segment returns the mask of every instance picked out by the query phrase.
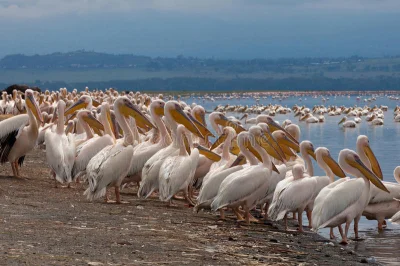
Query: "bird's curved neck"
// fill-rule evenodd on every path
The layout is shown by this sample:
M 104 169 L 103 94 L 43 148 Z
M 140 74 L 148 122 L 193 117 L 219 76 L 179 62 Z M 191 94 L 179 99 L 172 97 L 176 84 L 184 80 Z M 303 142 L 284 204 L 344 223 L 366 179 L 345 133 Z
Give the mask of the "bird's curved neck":
M 30 132 L 36 132 L 34 131 L 38 132 L 38 124 L 36 118 L 30 109 L 31 108 L 27 108 L 27 111 L 29 119 L 29 123 L 28 130 L 32 131 Z
M 172 142 L 171 138 L 168 132 L 164 123 L 159 115 L 155 114 L 154 110 L 152 109 L 151 108 L 150 113 L 152 118 L 160 134 L 160 138 L 159 142 L 162 142 L 168 145 Z
M 310 156 L 305 150 L 306 149 L 301 149 L 301 152 L 300 152 L 303 159 L 304 159 L 306 171 L 309 176 L 314 176 L 314 171 L 312 162 Z
M 367 166 L 368 169 L 371 169 L 371 164 L 368 158 L 360 145 L 357 143 L 356 151 L 364 165 Z
M 323 159 L 318 163 L 320 166 L 324 171 L 326 175 L 327 176 L 328 176 L 330 181 L 328 182 L 333 183 L 335 180 L 334 175 L 332 171 L 328 165 L 323 161 Z
M 223 160 L 228 160 L 230 159 L 230 155 L 229 152 L 231 144 L 232 139 L 229 135 L 225 140 L 223 146 L 222 156 L 221 156 Z
M 258 153 L 259 153 L 261 157 L 263 162 L 262 165 L 270 170 L 272 170 L 272 163 L 270 157 L 267 153 L 264 148 L 263 148 L 257 143 L 255 143 L 254 147 Z
M 187 154 L 186 148 L 184 142 L 184 135 L 183 131 L 178 131 L 176 137 L 176 142 L 179 148 L 179 155 L 182 156 L 186 156 Z M 189 138 L 188 141 L 190 142 Z
M 107 114 L 106 111 L 102 112 L 101 117 L 101 121 L 104 127 L 104 133 L 110 135 L 113 139 L 114 144 L 115 142 L 115 137 L 113 132 L 112 131 L 111 126 L 107 118 Z
M 125 146 L 132 145 L 134 140 L 133 138 L 133 134 L 128 124 L 127 120 L 117 109 L 115 112 L 116 117 L 117 121 L 124 133 L 124 140 L 123 145 Z
M 61 103 L 58 107 L 58 117 L 56 129 L 57 134 L 61 134 L 60 135 L 64 133 L 64 109 L 65 109 L 63 105 Z
M 256 157 L 245 147 L 243 145 L 239 144 L 239 146 L 241 153 L 245 156 L 247 161 L 248 161 L 250 165 L 258 165 L 258 161 Z

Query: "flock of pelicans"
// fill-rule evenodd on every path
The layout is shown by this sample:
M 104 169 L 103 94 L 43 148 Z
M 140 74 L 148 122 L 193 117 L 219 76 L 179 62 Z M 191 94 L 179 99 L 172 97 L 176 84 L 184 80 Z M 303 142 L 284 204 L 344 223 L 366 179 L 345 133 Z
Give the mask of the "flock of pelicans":
M 326 227 L 330 228 L 330 237 L 334 238 L 333 228 L 337 227 L 344 243 L 348 242 L 347 237 L 350 224 L 354 221 L 354 237 L 358 238 L 358 223 L 361 216 L 378 221 L 378 227 L 381 231 L 386 225 L 385 219 L 400 220 L 400 185 L 392 182 L 384 182 L 381 169 L 366 136 L 358 136 L 356 151 L 341 149 L 337 162 L 332 158 L 328 149 L 324 147 L 315 148 L 311 142 L 306 140 L 300 141 L 301 134 L 299 126 L 289 121 L 280 124 L 272 118 L 275 113 L 296 112 L 302 121 L 307 121 L 317 115 L 329 114 L 359 117 L 371 115 L 382 120 L 386 108 L 332 107 L 317 106 L 312 109 L 296 106 L 291 109 L 280 106 L 262 106 L 252 120 L 245 115 L 245 123 L 233 117 L 226 117 L 224 113 L 238 109 L 219 106 L 209 116 L 209 123 L 217 137 L 214 143 L 210 143 L 209 138 L 214 136 L 206 125 L 206 112 L 202 106 L 194 104 L 190 106 L 182 101 L 164 100 L 162 94 L 156 97 L 132 92 L 126 93 L 113 90 L 69 92 L 64 88 L 59 91 L 42 93 L 26 90 L 24 94 L 15 91 L 12 97 L 15 108 L 2 108 L 9 95 L 4 94 L 0 105 L 2 112 L 0 126 L 0 160 L 2 164 L 10 162 L 14 176 L 20 177 L 20 168 L 26 154 L 37 146 L 46 149 L 46 158 L 55 182 L 70 185 L 73 181 L 88 184 L 84 193 L 90 201 L 101 198 L 110 203 L 107 188 L 115 188 L 116 203 L 122 203 L 119 190 L 133 183 L 139 185 L 138 198 L 158 197 L 169 204 L 182 193 L 185 200 L 197 211 L 204 209 L 219 211 L 221 219 L 225 219 L 225 211 L 232 210 L 238 220 L 247 223 L 257 220 L 249 212 L 254 209 L 259 210 L 265 218 L 274 221 L 284 220 L 286 231 L 289 212 L 299 223 L 298 231 L 303 231 L 303 211 L 307 214 L 308 226 L 316 230 Z M 325 171 L 326 176 L 314 176 L 312 159 Z M 400 166 L 394 170 L 394 178 L 400 182 Z M 244 123 L 253 124 L 247 131 Z M 242 112 L 246 113 L 251 108 L 243 108 Z

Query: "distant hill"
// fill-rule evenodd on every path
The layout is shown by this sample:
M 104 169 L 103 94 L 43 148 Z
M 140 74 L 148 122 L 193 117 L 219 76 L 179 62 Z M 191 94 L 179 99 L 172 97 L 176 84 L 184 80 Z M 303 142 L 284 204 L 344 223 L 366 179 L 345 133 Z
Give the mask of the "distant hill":
M 5 56 L 0 61 L 0 85 L 7 86 L 16 83 L 25 83 L 31 86 L 38 86 L 42 88 L 58 89 L 61 85 L 70 88 L 76 87 L 80 88 L 86 84 L 100 88 L 112 86 L 121 89 L 133 88 L 143 90 L 185 90 L 189 91 L 212 90 L 332 90 L 400 90 L 400 57 L 366 58 L 355 56 L 343 58 L 292 58 L 270 59 L 228 60 L 209 58 L 199 58 L 180 56 L 171 58 L 159 57 L 154 58 L 145 56 L 126 54 L 110 54 L 81 50 L 72 52 L 30 56 L 19 54 Z

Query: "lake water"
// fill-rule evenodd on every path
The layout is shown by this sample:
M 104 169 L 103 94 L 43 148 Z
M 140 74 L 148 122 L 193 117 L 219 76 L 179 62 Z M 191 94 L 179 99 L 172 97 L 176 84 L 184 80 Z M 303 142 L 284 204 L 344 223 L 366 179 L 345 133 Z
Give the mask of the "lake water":
M 370 96 L 363 96 L 360 101 L 357 101 L 356 96 L 346 97 L 348 96 L 324 96 L 331 98 L 324 103 L 321 98 L 301 97 L 303 101 L 299 102 L 299 97 L 290 97 L 281 101 L 269 97 L 266 99 L 260 99 L 258 104 L 278 104 L 289 107 L 296 105 L 304 105 L 311 108 L 315 105 L 322 105 L 327 106 L 332 105 L 339 106 L 343 105 L 347 107 L 356 105 L 361 106 L 367 105 L 372 106 L 386 105 L 390 109 L 385 113 L 384 126 L 374 126 L 366 122 L 365 117 L 361 117 L 363 121 L 354 128 L 349 128 L 343 129 L 337 124 L 343 116 L 329 116 L 325 114 L 325 123 L 309 124 L 302 122 L 298 122 L 298 117 L 294 117 L 294 113 L 283 115 L 276 114 L 275 119 L 280 122 L 289 119 L 300 126 L 301 130 L 301 140 L 309 140 L 313 143 L 315 148 L 322 146 L 329 149 L 333 158 L 337 159 L 340 150 L 347 148 L 355 150 L 357 137 L 362 134 L 368 136 L 370 141 L 370 145 L 380 163 L 383 173 L 385 181 L 390 181 L 395 182 L 393 175 L 394 168 L 400 165 L 400 159 L 398 155 L 400 147 L 400 123 L 394 122 L 393 115 L 393 111 L 397 104 L 400 104 L 399 100 L 391 100 L 386 96 L 375 96 L 377 101 L 369 102 L 364 102 L 363 99 L 372 97 Z M 361 241 L 351 241 L 350 247 L 358 252 L 374 256 L 378 261 L 390 264 L 400 264 L 400 258 L 398 258 L 398 247 L 400 247 L 400 226 L 392 224 L 388 221 L 388 228 L 383 232 L 378 234 L 376 221 L 369 221 L 362 217 L 360 224 L 360 236 L 365 240 Z M 218 104 L 225 105 L 255 105 L 256 101 L 254 98 L 229 100 L 225 99 L 219 99 L 214 102 L 200 99 L 196 97 L 182 99 L 188 104 L 195 103 L 200 104 L 208 111 L 212 111 Z M 315 175 L 322 175 L 323 172 L 314 161 Z M 242 117 L 241 113 L 229 113 L 226 115 L 233 115 L 237 117 Z M 320 233 L 328 238 L 328 230 L 322 230 Z M 350 239 L 354 236 L 353 231 L 349 232 Z M 253 114 L 248 117 L 254 117 L 257 115 Z M 335 235 L 339 235 L 335 228 Z

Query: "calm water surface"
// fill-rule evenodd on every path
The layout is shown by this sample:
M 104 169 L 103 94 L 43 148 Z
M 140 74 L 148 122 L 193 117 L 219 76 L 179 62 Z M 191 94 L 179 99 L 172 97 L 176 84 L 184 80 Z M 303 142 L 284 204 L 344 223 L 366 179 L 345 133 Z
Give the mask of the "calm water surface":
M 293 97 L 280 101 L 268 97 L 268 99 L 260 99 L 259 104 L 280 104 L 284 106 L 291 107 L 296 104 L 300 105 L 304 105 L 310 108 L 317 104 L 326 106 L 333 105 L 339 106 L 343 105 L 347 107 L 356 105 L 360 106 L 369 105 L 367 106 L 384 105 L 389 106 L 389 110 L 385 113 L 384 126 L 374 126 L 364 121 L 365 117 L 362 117 L 363 121 L 354 128 L 348 128 L 344 129 L 337 125 L 342 116 L 335 116 L 331 117 L 326 114 L 324 123 L 313 124 L 299 123 L 297 117 L 292 113 L 284 115 L 276 115 L 275 120 L 281 122 L 287 118 L 301 127 L 301 140 L 310 140 L 316 148 L 321 146 L 326 147 L 330 150 L 333 158 L 337 158 L 340 150 L 347 148 L 355 150 L 357 137 L 362 134 L 368 136 L 371 147 L 380 163 L 383 173 L 385 181 L 390 181 L 395 182 L 393 175 L 394 168 L 400 165 L 400 160 L 398 153 L 400 146 L 400 123 L 395 123 L 393 119 L 393 110 L 400 101 L 390 100 L 386 96 L 376 97 L 376 101 L 370 102 L 364 102 L 362 96 L 361 101 L 357 101 L 355 96 L 348 97 L 338 96 L 337 97 L 331 96 L 327 102 L 322 102 L 321 98 L 316 99 L 303 97 L 301 103 L 298 97 Z M 398 248 L 400 248 L 400 226 L 392 224 L 388 221 L 388 228 L 382 233 L 377 233 L 377 221 L 369 221 L 362 217 L 360 224 L 360 236 L 365 240 L 352 242 L 350 245 L 355 251 L 373 256 L 380 262 L 396 265 L 400 263 L 400 256 L 398 256 Z M 206 110 L 211 111 L 218 105 L 236 105 L 238 104 L 251 106 L 256 104 L 255 99 L 241 99 L 206 101 L 196 98 L 187 98 L 183 100 L 189 104 L 195 102 L 202 105 Z M 323 172 L 314 161 L 315 175 L 322 175 Z M 328 238 L 328 230 L 322 230 L 320 233 Z M 233 115 L 237 117 L 241 117 L 241 113 L 229 113 L 226 115 Z M 351 231 L 348 236 L 353 237 L 353 231 Z M 251 115 L 248 117 L 253 117 L 257 115 Z M 339 235 L 337 231 L 335 235 Z

